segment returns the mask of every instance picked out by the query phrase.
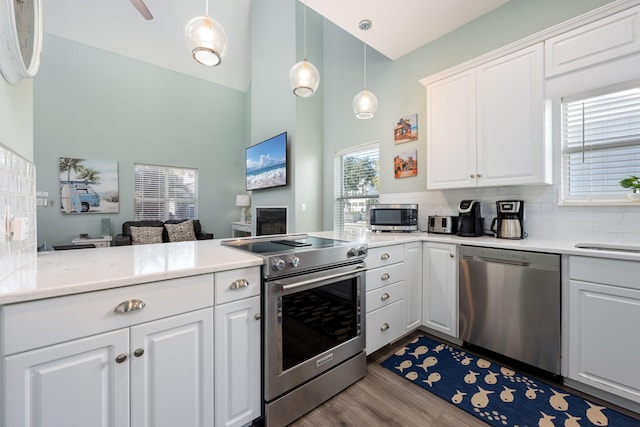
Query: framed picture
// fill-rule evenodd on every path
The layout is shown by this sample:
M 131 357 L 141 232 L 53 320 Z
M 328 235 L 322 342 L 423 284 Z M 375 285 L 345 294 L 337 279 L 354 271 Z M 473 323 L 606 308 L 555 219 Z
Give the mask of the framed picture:
M 417 114 L 413 114 L 399 119 L 396 124 L 394 130 L 394 143 L 397 144 L 418 140 L 418 119 Z
M 413 176 L 417 176 L 417 150 L 410 150 L 405 152 L 394 157 L 394 176 L 396 179 L 401 178 Z
M 118 174 L 118 164 L 115 162 L 66 157 L 59 157 L 59 166 L 60 208 L 62 214 L 113 213 L 119 213 Z

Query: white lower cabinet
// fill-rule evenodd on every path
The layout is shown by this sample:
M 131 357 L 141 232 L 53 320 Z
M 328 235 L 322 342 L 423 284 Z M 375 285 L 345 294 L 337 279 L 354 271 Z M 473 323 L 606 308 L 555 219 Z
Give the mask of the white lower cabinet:
M 368 253 L 367 260 L 368 270 L 366 274 L 366 352 L 369 354 L 396 340 L 411 330 L 416 329 L 421 323 L 421 274 L 417 274 L 421 269 L 421 244 L 417 242 L 371 248 Z
M 88 426 L 107 427 L 129 426 L 129 363 L 116 363 L 115 359 L 118 354 L 127 352 L 129 341 L 129 331 L 125 329 L 115 331 L 93 336 L 10 356 L 4 358 L 5 379 L 4 377 L 5 400 L 3 422 L 4 427 L 22 426 L 37 427 L 84 427 Z
M 169 427 L 178 425 L 211 426 L 213 417 L 212 403 L 213 397 L 213 309 L 209 308 L 160 320 L 5 357 L 5 387 L 6 393 L 5 426 L 62 426 L 69 427 L 102 426 L 106 427 L 139 426 Z
M 260 365 L 261 361 L 260 336 L 261 331 L 260 322 L 260 297 L 257 296 L 223 304 L 215 307 L 215 375 L 216 379 L 215 390 L 215 427 L 226 427 L 246 425 L 261 415 L 261 372 Z
M 458 338 L 458 267 L 457 246 L 453 244 L 427 242 L 423 243 L 423 292 L 422 305 L 423 309 L 422 318 L 423 325 L 432 330 L 453 337 Z
M 568 378 L 640 404 L 640 371 L 637 367 L 638 354 L 640 354 L 640 341 L 635 339 L 640 321 L 640 284 L 637 279 L 640 274 L 640 262 L 572 256 L 569 262 L 569 345 Z

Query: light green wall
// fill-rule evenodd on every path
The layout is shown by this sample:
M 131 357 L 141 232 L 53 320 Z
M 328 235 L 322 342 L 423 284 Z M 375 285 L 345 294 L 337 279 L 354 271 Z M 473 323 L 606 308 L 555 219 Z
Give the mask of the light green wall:
M 67 244 L 80 233 L 99 234 L 101 218 L 110 218 L 112 234 L 120 233 L 122 222 L 133 219 L 133 163 L 143 163 L 194 168 L 199 170 L 199 197 L 198 216 L 205 231 L 214 233 L 217 238 L 230 236 L 230 221 L 237 220 L 240 211 L 235 206 L 235 196 L 244 186 L 244 148 L 246 144 L 246 94 L 235 90 L 47 34 L 44 43 L 45 54 L 40 70 L 34 82 L 35 108 L 34 156 L 37 167 L 37 190 L 49 192 L 54 207 L 38 207 L 38 241 L 53 244 Z M 119 166 L 120 214 L 95 214 L 63 215 L 59 212 L 58 157 L 73 157 L 117 161 Z
M 253 0 L 252 5 L 252 72 L 251 97 L 251 145 L 284 131 L 288 131 L 288 186 L 252 192 L 252 208 L 259 206 L 289 206 L 288 231 L 293 232 L 318 231 L 322 226 L 322 133 L 323 129 L 322 110 L 322 90 L 311 98 L 301 99 L 293 95 L 288 80 L 288 74 L 291 67 L 302 58 L 302 4 L 296 0 Z M 307 58 L 322 71 L 322 18 L 308 9 L 307 19 L 308 31 Z M 302 211 L 302 204 L 306 205 L 306 210 Z
M 351 110 L 352 99 L 362 88 L 362 43 L 327 21 L 324 26 L 324 80 L 325 84 L 324 101 L 324 229 L 333 228 L 333 159 L 335 152 L 341 149 L 373 141 L 380 141 L 380 192 L 385 193 L 426 192 L 426 144 L 425 140 L 426 98 L 425 89 L 418 80 L 501 47 L 576 16 L 611 2 L 610 0 L 511 0 L 507 4 L 443 37 L 412 52 L 394 62 L 369 48 L 367 56 L 367 87 L 378 96 L 379 106 L 375 117 L 369 120 L 357 120 Z M 418 114 L 418 141 L 397 145 L 393 144 L 393 127 L 398 119 L 413 112 Z M 417 149 L 418 163 L 418 176 L 409 178 L 393 179 L 392 160 L 394 155 L 413 149 Z
M 22 80 L 18 83 L 14 85 L 9 85 L 0 74 L 0 144 L 4 145 L 28 160 L 33 162 L 33 84 L 32 80 Z

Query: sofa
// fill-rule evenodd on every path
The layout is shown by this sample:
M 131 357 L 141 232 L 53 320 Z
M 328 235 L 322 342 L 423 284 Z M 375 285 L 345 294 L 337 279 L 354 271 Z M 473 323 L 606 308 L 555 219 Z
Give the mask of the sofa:
M 115 236 L 115 246 L 138 244 L 163 243 L 181 241 L 214 239 L 214 234 L 203 232 L 199 220 L 169 220 L 163 221 L 157 220 L 127 221 L 122 224 L 122 233 Z

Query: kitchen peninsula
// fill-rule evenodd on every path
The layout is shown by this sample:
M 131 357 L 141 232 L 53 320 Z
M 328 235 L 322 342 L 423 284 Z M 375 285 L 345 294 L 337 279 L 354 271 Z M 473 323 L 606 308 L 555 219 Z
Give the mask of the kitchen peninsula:
M 5 394 L 5 425 L 23 425 L 30 416 L 61 417 L 64 425 L 75 425 L 65 417 L 65 402 L 72 402 L 77 419 L 95 419 L 112 416 L 126 426 L 130 420 L 167 420 L 169 426 L 176 415 L 169 415 L 179 407 L 181 420 L 191 420 L 193 425 L 243 425 L 260 416 L 260 268 L 263 258 L 220 245 L 218 240 L 40 253 L 35 282 L 18 289 L 0 290 L 4 389 L 15 391 Z M 367 262 L 371 274 L 383 271 L 372 257 L 399 249 L 414 251 L 396 252 L 406 267 L 407 295 L 400 304 L 403 326 L 397 334 L 402 336 L 418 327 L 456 342 L 458 333 L 455 320 L 450 328 L 437 329 L 442 321 L 431 322 L 426 307 L 429 299 L 438 296 L 427 291 L 433 280 L 425 271 L 442 248 L 455 267 L 449 283 L 437 284 L 454 299 L 442 302 L 452 320 L 457 316 L 457 253 L 459 244 L 562 254 L 563 376 L 569 385 L 587 385 L 587 391 L 614 402 L 617 395 L 634 411 L 640 406 L 637 397 L 638 386 L 631 376 L 621 389 L 618 374 L 607 368 L 611 381 L 580 370 L 584 366 L 602 366 L 595 360 L 612 357 L 597 342 L 605 337 L 586 333 L 581 325 L 599 323 L 610 339 L 622 338 L 634 322 L 612 324 L 605 318 L 599 318 L 607 308 L 616 310 L 616 318 L 638 315 L 639 288 L 632 279 L 640 273 L 640 252 L 576 248 L 573 241 L 503 240 L 490 237 L 467 238 L 419 233 L 380 233 L 348 234 L 326 231 L 313 236 L 365 242 L 370 246 Z M 368 329 L 375 323 L 367 321 L 367 354 L 387 343 Z M 592 297 L 595 291 L 615 296 L 623 305 L 611 307 Z M 68 378 L 83 378 L 87 385 L 79 393 Z M 46 405 L 30 407 L 28 401 L 56 401 L 56 409 Z M 86 391 L 109 390 L 102 401 Z M 625 365 L 625 355 L 616 355 L 617 365 Z M 596 312 L 582 312 L 586 300 Z M 596 353 L 580 352 L 581 345 Z M 102 407 L 89 404 L 100 400 Z M 215 398 L 215 406 L 205 404 Z

